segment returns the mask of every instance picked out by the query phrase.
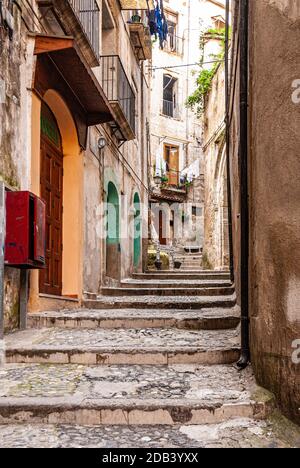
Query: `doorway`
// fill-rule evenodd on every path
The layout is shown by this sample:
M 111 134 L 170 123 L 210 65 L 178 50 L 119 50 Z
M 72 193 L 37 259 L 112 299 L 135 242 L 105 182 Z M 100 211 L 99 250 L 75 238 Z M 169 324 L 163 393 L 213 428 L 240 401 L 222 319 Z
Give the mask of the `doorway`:
M 138 194 L 136 193 L 134 197 L 134 208 L 135 212 L 134 217 L 134 267 L 138 267 L 140 262 L 141 252 L 141 214 L 140 199 Z
M 179 148 L 180 147 L 167 144 L 165 144 L 164 147 L 164 159 L 166 163 L 168 182 L 168 186 L 178 187 L 179 183 Z
M 106 253 L 106 275 L 110 278 L 120 280 L 120 254 L 121 256 L 120 247 L 120 210 L 119 197 L 117 189 L 115 185 L 110 181 L 108 185 L 107 202 L 107 230 Z
M 56 119 L 50 109 L 43 103 L 41 115 L 41 197 L 46 203 L 46 268 L 40 272 L 39 283 L 39 287 L 40 293 L 59 296 L 62 296 L 62 249 L 63 227 L 63 154 L 61 137 Z

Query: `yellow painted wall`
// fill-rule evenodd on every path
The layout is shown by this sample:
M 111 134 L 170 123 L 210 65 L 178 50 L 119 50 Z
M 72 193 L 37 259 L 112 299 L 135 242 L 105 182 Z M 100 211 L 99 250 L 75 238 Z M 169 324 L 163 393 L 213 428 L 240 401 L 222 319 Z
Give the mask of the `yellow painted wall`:
M 80 299 L 82 295 L 83 275 L 83 219 L 84 215 L 83 210 L 83 154 L 78 143 L 77 131 L 71 114 L 63 99 L 54 90 L 50 90 L 45 94 L 44 99 L 56 117 L 62 138 L 64 158 L 63 203 L 63 266 L 62 271 L 63 287 L 62 296 L 76 296 Z M 31 190 L 38 195 L 40 194 L 40 142 L 41 134 L 40 125 L 41 101 L 37 96 L 33 95 L 32 124 L 32 154 L 31 177 Z M 37 310 L 39 284 L 38 279 L 38 272 L 32 272 L 31 279 L 31 286 L 30 303 L 33 309 Z

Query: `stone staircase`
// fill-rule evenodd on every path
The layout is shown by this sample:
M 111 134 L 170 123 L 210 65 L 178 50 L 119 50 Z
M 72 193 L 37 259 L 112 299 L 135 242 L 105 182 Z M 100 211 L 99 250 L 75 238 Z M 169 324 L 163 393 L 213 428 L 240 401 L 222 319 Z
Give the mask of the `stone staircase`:
M 94 301 L 86 301 L 83 309 L 57 312 L 45 312 L 29 316 L 29 329 L 6 337 L 7 365 L 0 370 L 0 438 L 7 441 L 4 446 L 33 444 L 32 440 L 51 445 L 40 437 L 48 433 L 51 440 L 65 440 L 65 446 L 132 447 L 155 447 L 199 447 L 216 444 L 215 433 L 223 437 L 225 446 L 229 445 L 229 433 L 237 445 L 254 444 L 255 430 L 260 432 L 260 440 L 267 444 L 270 438 L 270 428 L 264 437 L 265 421 L 273 406 L 273 398 L 257 387 L 250 368 L 244 372 L 238 372 L 234 365 L 239 356 L 239 332 L 240 312 L 236 304 L 235 294 L 227 272 L 161 273 L 137 274 L 120 284 L 119 288 L 104 288 L 100 297 Z

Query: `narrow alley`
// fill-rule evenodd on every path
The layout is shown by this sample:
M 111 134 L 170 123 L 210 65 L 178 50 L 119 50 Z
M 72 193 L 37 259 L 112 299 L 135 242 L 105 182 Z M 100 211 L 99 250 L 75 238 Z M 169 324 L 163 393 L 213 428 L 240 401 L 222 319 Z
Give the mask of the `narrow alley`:
M 0 448 L 97 448 L 97 463 L 103 454 L 126 454 L 122 464 L 137 465 L 139 449 L 146 449 L 149 456 L 171 453 L 195 454 L 202 448 L 300 448 L 300 160 L 299 155 L 300 101 L 299 50 L 294 46 L 300 39 L 300 2 L 283 0 L 0 0 Z

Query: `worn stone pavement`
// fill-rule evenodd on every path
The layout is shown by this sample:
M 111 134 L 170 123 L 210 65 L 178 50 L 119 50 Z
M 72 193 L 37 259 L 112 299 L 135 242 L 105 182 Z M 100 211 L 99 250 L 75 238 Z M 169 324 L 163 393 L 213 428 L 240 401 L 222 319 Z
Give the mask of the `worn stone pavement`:
M 300 430 L 274 412 L 274 400 L 272 395 L 257 386 L 251 368 L 239 373 L 233 364 L 239 356 L 239 312 L 235 295 L 226 296 L 216 293 L 214 297 L 190 296 L 187 288 L 186 296 L 158 297 L 155 293 L 155 288 L 160 279 L 155 274 L 146 287 L 153 287 L 153 295 L 142 296 L 144 281 L 135 285 L 142 288 L 133 296 L 104 296 L 94 301 L 88 301 L 83 310 L 42 313 L 28 319 L 31 329 L 6 336 L 7 363 L 0 371 L 0 448 L 54 448 L 58 447 L 139 448 L 267 448 L 300 447 Z M 214 273 L 205 274 L 217 289 L 220 282 Z M 205 284 L 200 282 L 192 287 L 203 288 Z M 220 281 L 229 279 L 223 273 Z
M 235 419 L 216 425 L 211 425 L 172 427 L 164 426 L 152 427 L 146 426 L 132 427 L 116 426 L 96 427 L 61 425 L 18 425 L 0 426 L 0 448 L 147 448 L 277 448 L 300 448 L 300 436 L 296 427 L 284 420 L 279 421 L 280 430 L 274 420 L 262 421 L 255 421 L 251 419 Z

